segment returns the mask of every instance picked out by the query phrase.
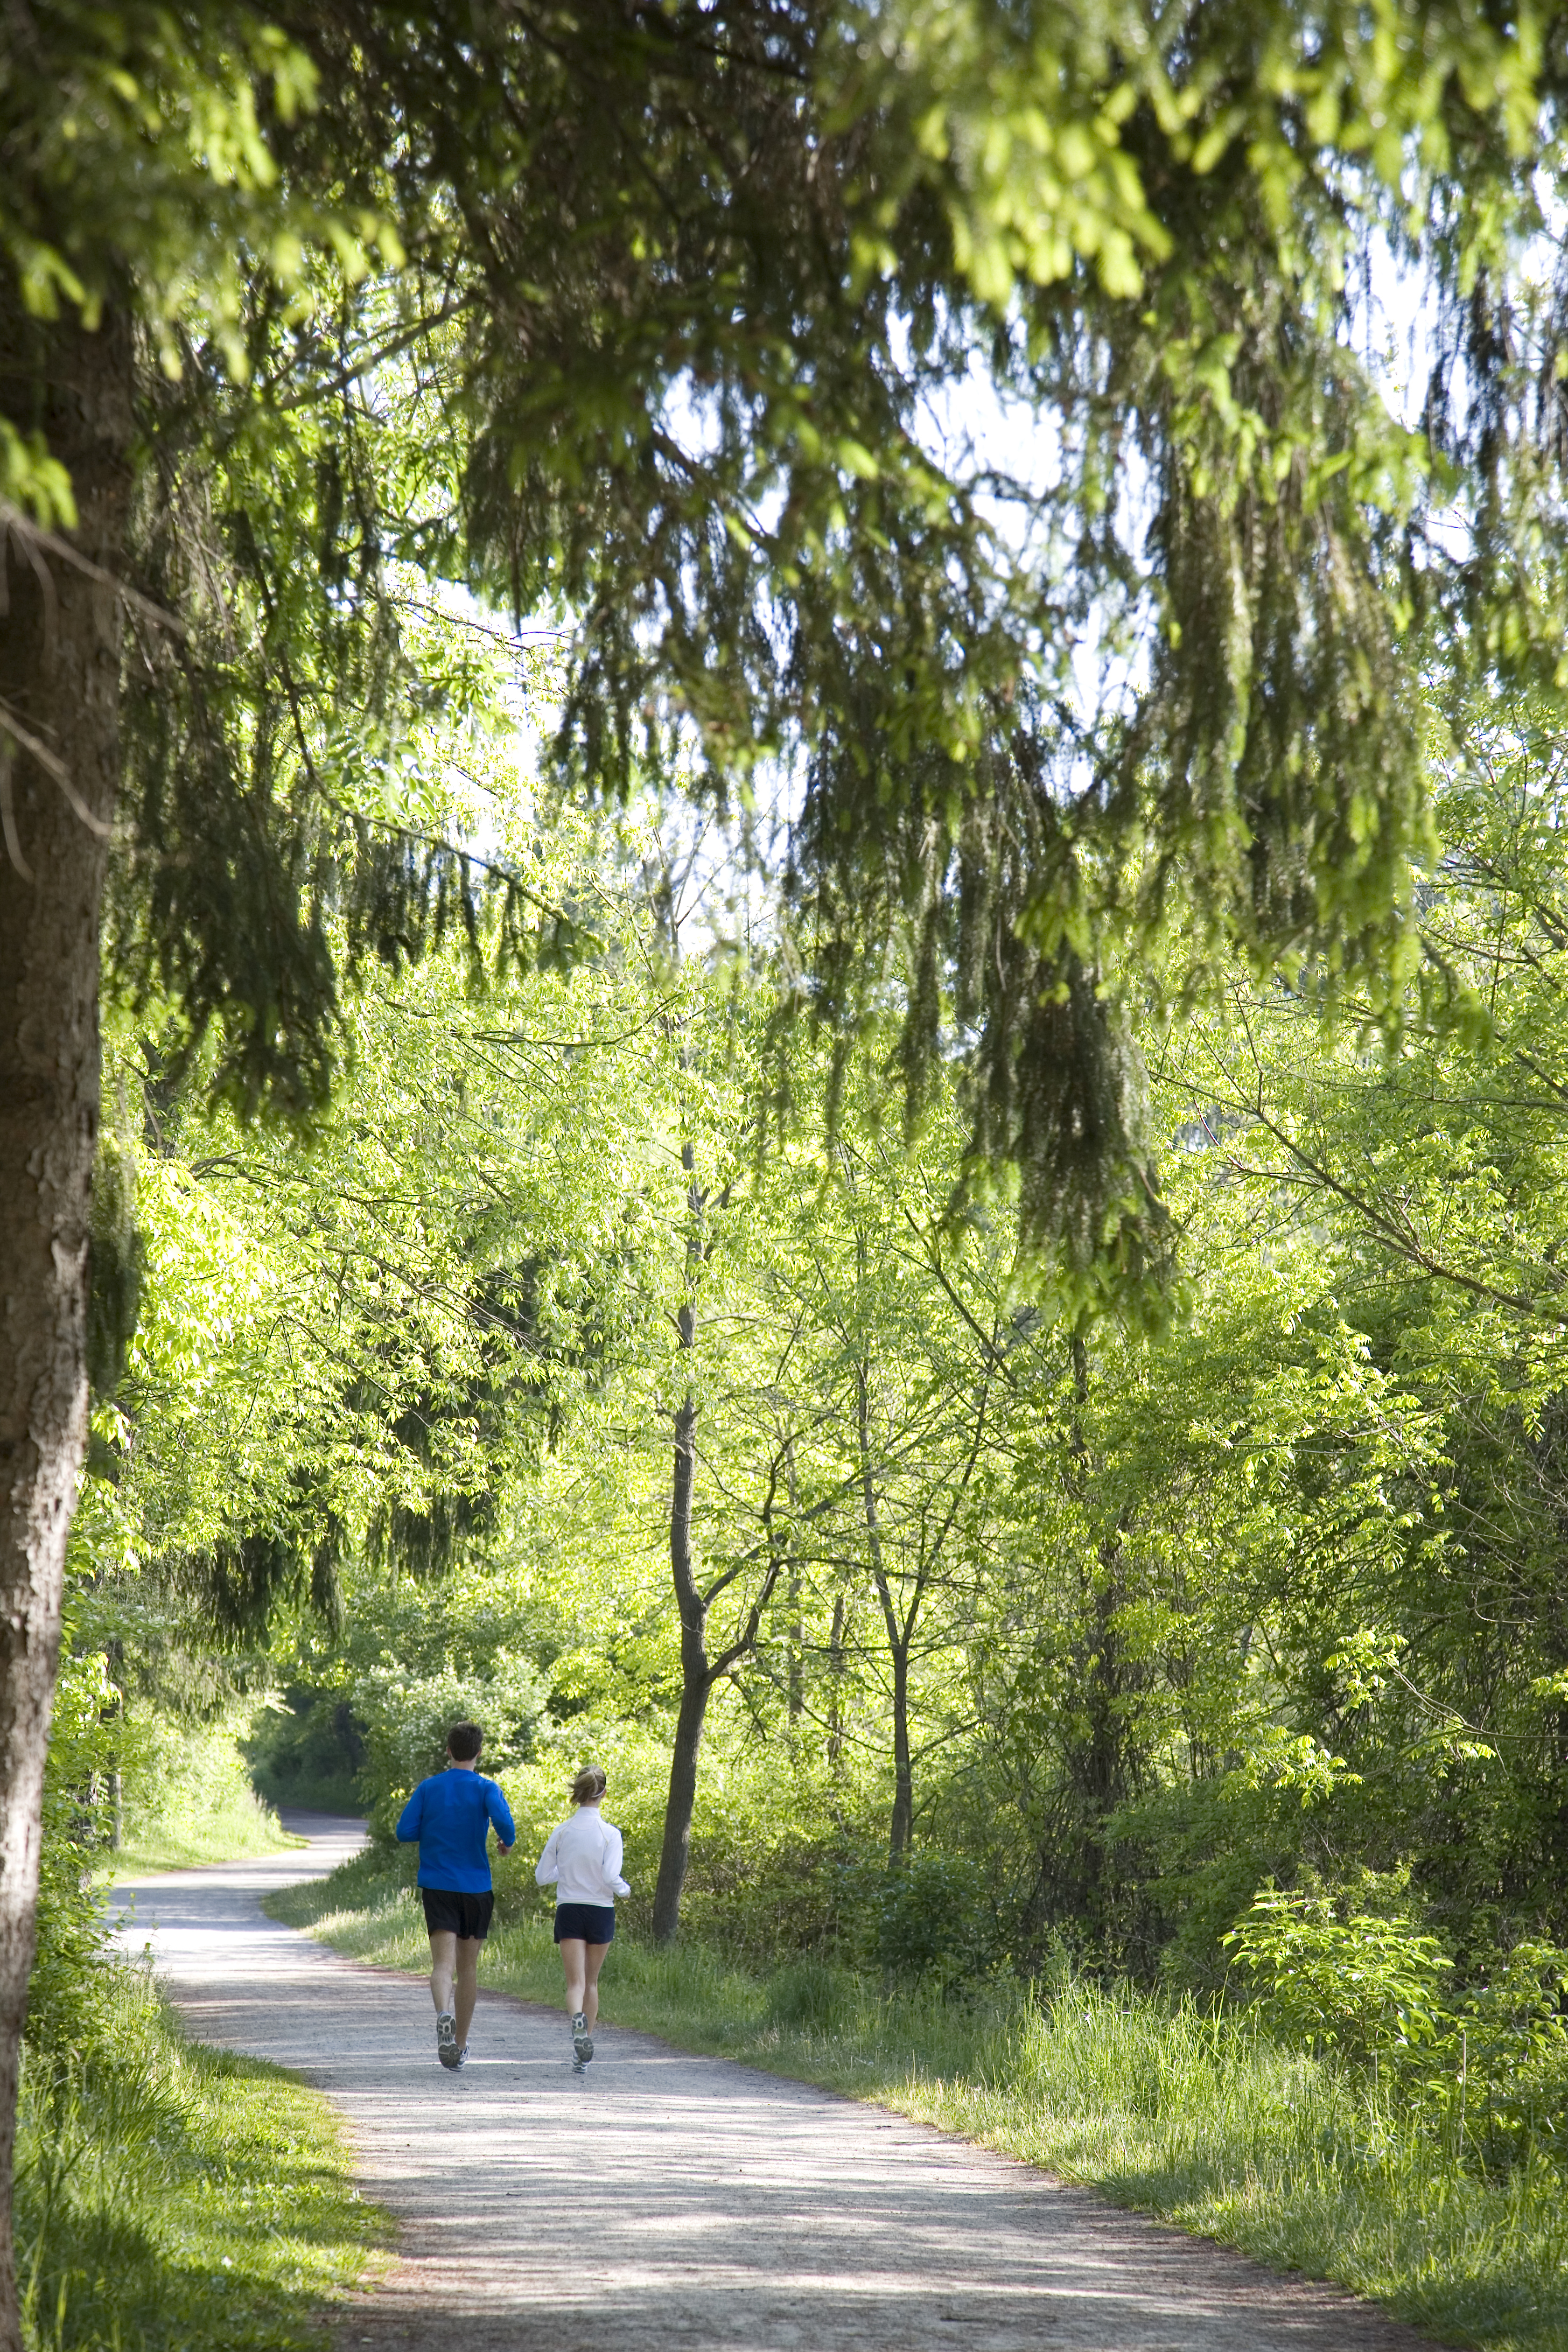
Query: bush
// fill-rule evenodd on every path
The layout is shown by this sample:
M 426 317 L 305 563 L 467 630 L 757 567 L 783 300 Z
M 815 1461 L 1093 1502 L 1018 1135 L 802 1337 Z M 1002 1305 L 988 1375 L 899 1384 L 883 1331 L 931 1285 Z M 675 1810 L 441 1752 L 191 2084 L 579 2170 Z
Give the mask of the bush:
M 1451 1964 L 1436 1938 L 1418 1933 L 1406 1916 L 1342 1909 L 1331 1895 L 1303 1891 L 1285 1894 L 1270 1885 L 1258 1892 L 1243 1918 L 1223 1940 L 1257 1987 L 1258 2005 L 1267 2025 L 1283 2038 L 1357 2059 L 1405 2056 L 1437 2039 L 1442 2008 L 1437 1990 Z
M 886 1875 L 879 1905 L 876 1955 L 885 1971 L 896 1980 L 915 1988 L 929 1984 L 946 1992 L 992 1973 L 1002 1957 L 1002 1937 L 987 1900 L 984 1879 L 968 1861 L 931 1851 L 916 1853 Z
M 38 1900 L 37 1955 L 29 1986 L 26 2040 L 29 2049 L 47 2055 L 92 2045 L 100 2036 L 106 2011 L 108 1933 L 90 1874 L 97 1847 L 109 1834 L 109 1775 L 118 1752 L 118 1727 L 110 1716 L 119 1702 L 100 1654 L 77 1655 L 62 1650 L 45 1783 Z
M 364 1803 L 361 1777 L 368 1758 L 363 1725 L 342 1691 L 318 1691 L 295 1685 L 258 1714 L 243 1746 L 254 1786 L 271 1803 L 346 1814 L 357 1813 Z
M 413 1787 L 445 1765 L 449 1727 L 467 1717 L 479 1723 L 486 1736 L 479 1769 L 495 1777 L 527 1761 L 545 1707 L 541 1678 L 531 1664 L 500 1653 L 487 1676 L 447 1673 L 423 1678 L 411 1677 L 392 1667 L 375 1668 L 357 1681 L 352 1694 L 353 1713 L 363 1725 L 366 1757 L 359 1783 L 368 1805 L 372 1834 L 384 1843 L 392 1841 L 397 1818 Z
M 1342 1917 L 1328 1895 L 1262 1891 L 1226 1941 L 1257 1985 L 1258 2012 L 1275 2036 L 1371 2069 L 1409 2118 L 1455 2154 L 1464 2150 L 1495 2171 L 1543 2156 L 1568 2156 L 1568 1951 L 1525 1942 L 1497 1960 L 1488 1981 L 1445 2000 L 1438 1990 L 1451 1967 L 1436 1938 L 1417 1933 L 1407 1918 L 1346 1908 Z
M 237 1723 L 181 1721 L 155 1711 L 132 1714 L 116 1731 L 124 1778 L 123 1843 L 145 1862 L 165 1861 L 170 1866 L 276 1850 L 283 1839 L 277 1819 L 253 1789 L 239 1742 L 249 1716 Z M 100 1819 L 99 1843 L 107 1843 L 107 1822 Z
M 812 1953 L 840 1958 L 868 1954 L 875 1941 L 875 1907 L 883 1871 L 880 1836 L 834 1811 L 839 1797 L 816 1759 L 779 1743 L 763 1748 L 719 1716 L 704 1746 L 682 1906 L 682 1936 L 707 1941 L 747 1965 L 768 1967 L 784 1955 Z M 497 1870 L 498 1905 L 504 1917 L 516 1919 L 554 1899 L 535 1894 L 531 1865 L 549 1833 L 569 1812 L 571 1779 L 583 1763 L 599 1762 L 609 1777 L 605 1812 L 622 1832 L 631 1897 L 619 1906 L 627 1927 L 637 1933 L 649 1929 L 669 1776 L 668 1738 L 639 1726 L 596 1727 L 574 1722 L 542 1737 L 527 1766 L 500 1776 L 520 1829 L 518 1857 Z

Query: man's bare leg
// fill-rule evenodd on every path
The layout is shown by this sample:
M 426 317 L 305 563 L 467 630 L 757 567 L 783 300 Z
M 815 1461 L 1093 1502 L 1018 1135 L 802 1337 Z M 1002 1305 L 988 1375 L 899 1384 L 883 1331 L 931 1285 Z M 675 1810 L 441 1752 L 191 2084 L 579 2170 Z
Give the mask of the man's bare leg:
M 432 1960 L 430 1982 L 437 2016 L 452 2013 L 454 2009 L 454 1976 L 458 1946 L 458 1938 L 453 1931 L 431 1929 L 429 1935 Z
M 455 2017 L 455 2047 L 459 2053 L 465 2048 L 477 2000 L 477 1972 L 481 1939 L 459 1938 L 453 1931 L 429 1930 L 432 1958 L 431 1990 L 437 2018 L 449 2014 Z
M 455 1995 L 456 2037 L 459 2052 L 466 2047 L 477 1999 L 477 1972 L 482 1939 L 455 1938 Z

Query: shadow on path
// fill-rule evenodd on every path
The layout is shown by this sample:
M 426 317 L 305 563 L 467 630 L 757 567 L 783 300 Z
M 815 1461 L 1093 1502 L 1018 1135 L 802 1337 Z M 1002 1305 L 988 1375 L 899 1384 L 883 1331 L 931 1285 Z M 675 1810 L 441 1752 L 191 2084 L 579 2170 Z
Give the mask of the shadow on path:
M 366 2189 L 401 2221 L 400 2259 L 385 2283 L 345 2305 L 333 2335 L 344 2352 L 718 2352 L 718 2347 L 841 2352 L 1420 2352 L 1426 2339 L 1339 2291 L 1277 2277 L 1234 2252 L 1131 2216 L 1017 2162 L 827 2093 L 607 2028 L 586 2075 L 574 2078 L 564 2016 L 481 1992 L 467 2069 L 450 2075 L 437 2064 L 429 1990 L 421 1980 L 357 1966 L 259 1912 L 268 1889 L 323 1874 L 359 1847 L 363 1822 L 286 1812 L 285 1824 L 311 1839 L 305 1852 L 121 1883 L 115 1898 L 136 1897 L 126 1944 L 152 1949 L 193 2034 L 293 2067 L 334 2101 L 352 2127 Z M 614 1955 L 605 1990 L 614 2011 Z

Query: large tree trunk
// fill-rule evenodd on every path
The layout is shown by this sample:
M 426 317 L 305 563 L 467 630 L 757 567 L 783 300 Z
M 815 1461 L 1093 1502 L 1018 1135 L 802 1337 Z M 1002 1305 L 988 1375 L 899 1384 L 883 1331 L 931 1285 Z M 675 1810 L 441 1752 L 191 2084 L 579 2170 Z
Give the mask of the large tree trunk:
M 705 1642 L 707 1611 L 697 1583 L 690 1553 L 690 1517 L 695 1464 L 696 1405 L 689 1393 L 676 1416 L 670 1532 L 671 1568 L 681 1626 L 682 1694 L 676 1728 L 660 1860 L 653 1908 L 653 1931 L 657 1941 L 670 1941 L 678 1932 L 681 1895 L 688 1864 L 699 1756 L 712 1676 Z M 683 1318 L 683 1344 L 689 1346 Z
M 111 819 L 117 778 L 121 611 L 114 594 L 77 567 L 12 533 L 0 629 L 0 2352 L 20 2352 L 11 2231 L 11 2180 L 19 2048 L 34 1944 L 43 1772 L 53 1698 L 66 1547 L 88 1427 L 86 1342 L 89 1191 L 99 1121 L 99 918 L 106 855 L 102 837 L 77 814 L 47 761 L 18 744 L 22 730 L 66 770 L 72 789 L 100 824 Z M 98 567 L 122 572 L 130 489 L 131 345 L 124 320 L 110 312 L 92 335 L 66 321 L 46 327 L 22 317 L 9 289 L 0 285 L 0 407 L 26 425 L 37 425 L 71 475 L 80 519 L 74 543 Z

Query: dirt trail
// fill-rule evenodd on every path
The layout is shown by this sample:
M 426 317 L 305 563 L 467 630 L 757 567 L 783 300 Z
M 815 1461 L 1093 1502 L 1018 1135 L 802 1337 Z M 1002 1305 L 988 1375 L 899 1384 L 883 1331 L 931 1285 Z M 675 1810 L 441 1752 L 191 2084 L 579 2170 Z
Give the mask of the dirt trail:
M 1334 2290 L 1275 2277 L 1237 2254 L 1121 2212 L 1086 2192 L 878 2109 L 609 2028 L 585 2076 L 574 2077 L 564 2019 L 499 1994 L 481 1994 L 468 2068 L 450 2075 L 437 2065 L 429 1991 L 422 1981 L 357 1966 L 262 1916 L 258 1898 L 269 1888 L 327 1871 L 358 1845 L 359 1823 L 299 1815 L 308 1852 L 122 1884 L 137 1898 L 128 1944 L 149 1942 L 194 2034 L 294 2067 L 338 2105 L 353 2131 L 365 2186 L 402 2223 L 398 2262 L 384 2284 L 347 2304 L 334 2331 L 336 2352 L 715 2352 L 719 2347 L 812 2352 L 1421 2352 L 1426 2339 Z M 614 2011 L 614 1954 L 605 1989 Z

